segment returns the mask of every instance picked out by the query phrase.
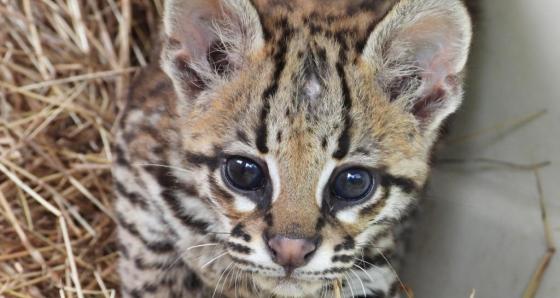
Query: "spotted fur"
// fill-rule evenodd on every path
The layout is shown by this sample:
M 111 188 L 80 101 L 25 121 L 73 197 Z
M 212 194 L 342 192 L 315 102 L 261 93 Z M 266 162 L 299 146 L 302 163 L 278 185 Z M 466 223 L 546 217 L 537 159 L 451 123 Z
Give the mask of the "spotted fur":
M 340 280 L 344 297 L 398 297 L 402 286 L 396 274 L 406 220 L 415 209 L 429 172 L 429 155 L 442 121 L 457 109 L 462 99 L 462 79 L 471 37 L 470 21 L 464 5 L 459 0 L 366 0 L 330 1 L 167 0 L 165 10 L 161 64 L 145 68 L 132 85 L 117 137 L 113 170 L 121 257 L 119 269 L 124 297 L 254 297 L 258 296 L 297 297 L 333 296 L 335 280 Z M 335 172 L 349 165 L 358 165 L 376 171 L 378 186 L 371 198 L 357 205 L 345 206 L 333 202 L 328 184 Z M 288 279 L 283 268 L 275 263 L 263 239 L 267 233 L 296 238 L 313 238 L 319 241 L 318 247 L 305 265 L 294 270 Z M 266 186 L 256 193 L 247 194 L 232 189 L 223 177 L 224 160 L 234 154 L 258 160 L 268 175 Z

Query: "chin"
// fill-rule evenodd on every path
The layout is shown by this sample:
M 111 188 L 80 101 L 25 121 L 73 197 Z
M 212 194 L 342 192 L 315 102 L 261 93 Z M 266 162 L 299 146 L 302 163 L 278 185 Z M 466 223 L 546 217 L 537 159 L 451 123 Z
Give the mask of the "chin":
M 315 296 L 321 289 L 324 283 L 321 281 L 307 281 L 299 279 L 284 277 L 270 277 L 258 275 L 255 275 L 254 280 L 259 288 L 279 297 L 298 297 Z

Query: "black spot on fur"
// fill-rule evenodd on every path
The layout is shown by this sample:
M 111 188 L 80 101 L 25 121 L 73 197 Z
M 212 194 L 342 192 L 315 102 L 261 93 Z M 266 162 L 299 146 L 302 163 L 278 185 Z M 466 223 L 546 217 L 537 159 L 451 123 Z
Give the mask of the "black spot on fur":
M 193 290 L 200 289 L 202 286 L 202 282 L 198 276 L 194 273 L 191 272 L 191 273 L 186 276 L 183 281 L 183 284 L 186 289 L 191 291 Z
M 349 250 L 354 249 L 355 245 L 355 242 L 352 236 L 348 235 L 344 237 L 344 242 L 335 246 L 334 249 L 335 252 L 338 252 L 344 249 L 345 250 Z
M 322 228 L 326 225 L 326 221 L 323 217 L 319 217 L 316 224 L 315 229 L 316 233 L 318 234 L 321 229 L 322 231 Z
M 353 261 L 355 257 L 352 255 L 336 255 L 332 257 L 332 262 L 337 262 L 348 263 Z
M 263 219 L 264 221 L 269 227 L 273 225 L 273 219 L 272 212 L 271 214 L 270 212 L 266 214 Z
M 281 143 L 282 141 L 282 132 L 280 129 L 277 133 L 276 138 L 277 143 Z
M 244 229 L 244 225 L 240 223 L 241 224 L 237 224 L 232 230 L 231 235 L 233 237 L 241 238 L 245 241 L 248 242 L 251 240 L 251 236 L 247 233 L 246 233 Z
M 227 242 L 226 245 L 229 249 L 238 253 L 245 254 L 250 254 L 252 250 L 252 249 L 244 245 L 243 245 L 236 243 L 231 242 Z

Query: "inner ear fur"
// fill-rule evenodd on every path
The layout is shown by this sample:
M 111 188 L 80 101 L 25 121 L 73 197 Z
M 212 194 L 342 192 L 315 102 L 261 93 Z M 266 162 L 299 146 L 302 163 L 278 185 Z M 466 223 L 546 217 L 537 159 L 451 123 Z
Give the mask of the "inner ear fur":
M 436 130 L 447 116 L 455 111 L 462 101 L 462 88 L 463 74 L 469 51 L 472 34 L 470 17 L 463 3 L 459 0 L 402 0 L 396 4 L 370 35 L 362 54 L 363 59 L 373 67 L 378 82 L 384 90 L 388 99 L 401 105 L 415 116 L 423 128 L 430 131 Z
M 166 0 L 163 20 L 164 30 L 164 44 L 161 56 L 161 63 L 164 70 L 172 80 L 177 91 L 182 97 L 192 98 L 213 85 L 227 80 L 234 71 L 242 67 L 251 53 L 262 47 L 264 43 L 262 29 L 258 13 L 249 0 Z

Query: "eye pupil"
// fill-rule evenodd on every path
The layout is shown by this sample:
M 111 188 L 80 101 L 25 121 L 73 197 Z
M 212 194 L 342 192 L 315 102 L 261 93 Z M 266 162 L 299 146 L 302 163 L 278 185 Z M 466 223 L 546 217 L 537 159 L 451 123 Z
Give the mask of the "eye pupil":
M 345 170 L 338 174 L 335 179 L 332 188 L 333 194 L 340 199 L 348 201 L 356 201 L 361 199 L 367 195 L 372 188 L 374 183 L 373 178 L 367 170 L 358 168 L 354 168 Z
M 240 157 L 234 157 L 227 160 L 225 166 L 225 170 L 226 176 L 230 183 L 235 187 L 244 190 L 255 190 L 259 188 L 263 185 L 264 181 L 264 176 L 262 171 L 260 167 L 257 163 L 246 158 Z

